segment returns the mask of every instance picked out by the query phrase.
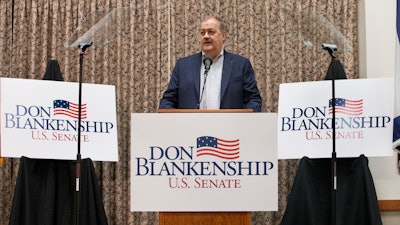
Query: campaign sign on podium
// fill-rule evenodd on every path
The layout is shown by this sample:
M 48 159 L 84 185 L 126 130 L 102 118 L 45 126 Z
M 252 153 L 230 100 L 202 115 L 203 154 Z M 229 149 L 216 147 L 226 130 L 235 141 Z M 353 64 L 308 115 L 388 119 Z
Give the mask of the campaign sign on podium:
M 332 120 L 333 116 L 332 97 L 332 81 L 322 81 L 280 84 L 278 119 L 278 159 L 286 159 L 301 158 L 305 156 L 312 158 L 331 158 L 333 148 L 333 138 L 335 138 L 337 157 L 357 157 L 363 154 L 367 156 L 393 156 L 392 148 L 394 85 L 393 78 L 374 78 L 370 79 L 336 80 L 335 84 L 335 137 L 333 131 Z
M 78 83 L 42 80 L 38 80 L 7 78 L 0 78 L 1 104 L 1 145 L 0 156 L 18 158 L 22 156 L 33 158 L 75 160 L 77 155 L 78 107 Z M 90 158 L 95 161 L 118 161 L 118 148 L 116 114 L 115 87 L 111 85 L 82 84 L 81 137 L 81 152 L 82 158 Z
M 131 211 L 187 212 L 238 211 L 276 211 L 278 202 L 277 177 L 278 173 L 277 152 L 277 139 L 276 124 L 277 114 L 269 113 L 133 113 L 131 119 Z

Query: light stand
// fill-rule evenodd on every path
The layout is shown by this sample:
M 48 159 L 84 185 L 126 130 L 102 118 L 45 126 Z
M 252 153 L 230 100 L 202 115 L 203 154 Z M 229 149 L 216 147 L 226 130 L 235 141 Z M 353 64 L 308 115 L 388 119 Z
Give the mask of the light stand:
M 78 44 L 79 49 L 80 47 L 79 70 L 79 91 L 78 110 L 78 114 L 77 135 L 78 135 L 77 140 L 78 145 L 77 148 L 76 173 L 76 225 L 79 225 L 81 200 L 80 185 L 80 175 L 81 153 L 81 131 L 80 127 L 81 127 L 82 101 L 82 88 L 83 66 L 83 57 L 87 48 L 94 44 L 92 43 L 94 42 L 83 42 Z
M 331 225 L 336 225 L 336 202 L 337 180 L 337 166 L 336 143 L 336 130 L 335 125 L 336 113 L 335 109 L 336 105 L 335 92 L 335 79 L 347 79 L 342 65 L 335 55 L 334 53 L 337 49 L 336 45 L 328 44 L 322 44 L 323 49 L 328 51 L 331 57 L 331 62 L 329 66 L 328 71 L 326 75 L 325 80 L 332 80 L 332 103 L 331 101 L 332 107 L 332 146 L 331 169 Z

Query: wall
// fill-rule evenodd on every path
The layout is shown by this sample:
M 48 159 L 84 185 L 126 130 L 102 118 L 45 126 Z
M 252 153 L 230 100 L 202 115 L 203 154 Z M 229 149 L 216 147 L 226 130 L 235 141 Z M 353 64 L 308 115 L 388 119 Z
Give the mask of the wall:
M 393 77 L 395 70 L 395 50 L 396 32 L 395 28 L 396 10 L 396 0 L 359 0 L 359 22 L 360 58 L 360 78 L 385 77 Z M 378 198 L 380 200 L 400 199 L 400 176 L 397 171 L 395 153 L 393 157 L 369 158 L 371 172 L 373 176 Z M 400 218 L 400 211 L 389 212 L 382 212 L 383 225 L 398 225 Z

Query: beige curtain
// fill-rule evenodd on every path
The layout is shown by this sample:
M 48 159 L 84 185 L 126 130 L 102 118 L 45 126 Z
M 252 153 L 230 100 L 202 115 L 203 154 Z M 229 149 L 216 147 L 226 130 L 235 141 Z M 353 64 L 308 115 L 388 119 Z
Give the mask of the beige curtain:
M 201 19 L 205 16 L 211 14 L 219 16 L 229 23 L 230 30 L 228 39 L 225 46 L 227 50 L 251 58 L 263 100 L 263 112 L 277 112 L 278 104 L 279 84 L 283 83 L 320 80 L 324 79 L 330 60 L 330 55 L 319 47 L 306 47 L 299 39 L 300 30 L 308 31 L 306 35 L 314 35 L 320 28 L 312 23 L 302 23 L 295 14 L 304 16 L 303 12 L 321 12 L 348 39 L 352 49 L 338 52 L 348 78 L 358 78 L 357 9 L 357 1 L 341 0 L 221 0 L 208 1 L 187 0 L 1 0 L 0 4 L 0 77 L 7 77 L 33 79 L 42 79 L 48 59 L 55 59 L 59 61 L 64 79 L 69 82 L 78 82 L 79 50 L 75 48 L 65 48 L 63 44 L 86 15 L 95 10 L 103 10 L 119 7 L 132 7 L 131 16 L 117 37 L 106 46 L 92 46 L 86 52 L 84 59 L 83 82 L 90 83 L 115 85 L 116 89 L 119 144 L 119 163 L 95 162 L 95 166 L 103 196 L 105 209 L 109 224 L 121 225 L 126 224 L 158 224 L 158 216 L 156 212 L 137 213 L 130 212 L 130 114 L 134 112 L 147 113 L 156 111 L 159 100 L 168 83 L 170 72 L 178 58 L 191 54 L 198 51 L 198 30 Z M 280 224 L 299 160 L 280 160 L 279 165 L 279 212 L 254 212 L 252 218 L 253 225 L 267 224 L 271 225 Z M 0 169 L 0 225 L 8 225 L 16 178 L 19 166 L 19 159 L 6 158 Z M 26 94 L 21 91 L 21 98 Z

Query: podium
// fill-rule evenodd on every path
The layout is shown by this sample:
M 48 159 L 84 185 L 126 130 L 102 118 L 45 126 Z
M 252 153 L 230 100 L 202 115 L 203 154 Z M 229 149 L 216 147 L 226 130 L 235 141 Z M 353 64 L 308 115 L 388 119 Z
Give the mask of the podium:
M 251 211 L 277 211 L 278 205 L 277 140 L 276 123 L 277 113 L 251 113 L 251 109 L 194 110 L 190 109 L 163 109 L 153 113 L 131 113 L 131 211 L 159 212 L 159 224 L 166 225 L 225 225 L 251 225 Z
M 251 225 L 251 212 L 159 212 L 159 225 L 205 225 L 203 224 L 212 225 Z M 241 113 L 252 112 L 252 109 L 232 109 L 210 110 L 202 110 L 180 109 L 160 109 L 156 112 L 161 113 Z

